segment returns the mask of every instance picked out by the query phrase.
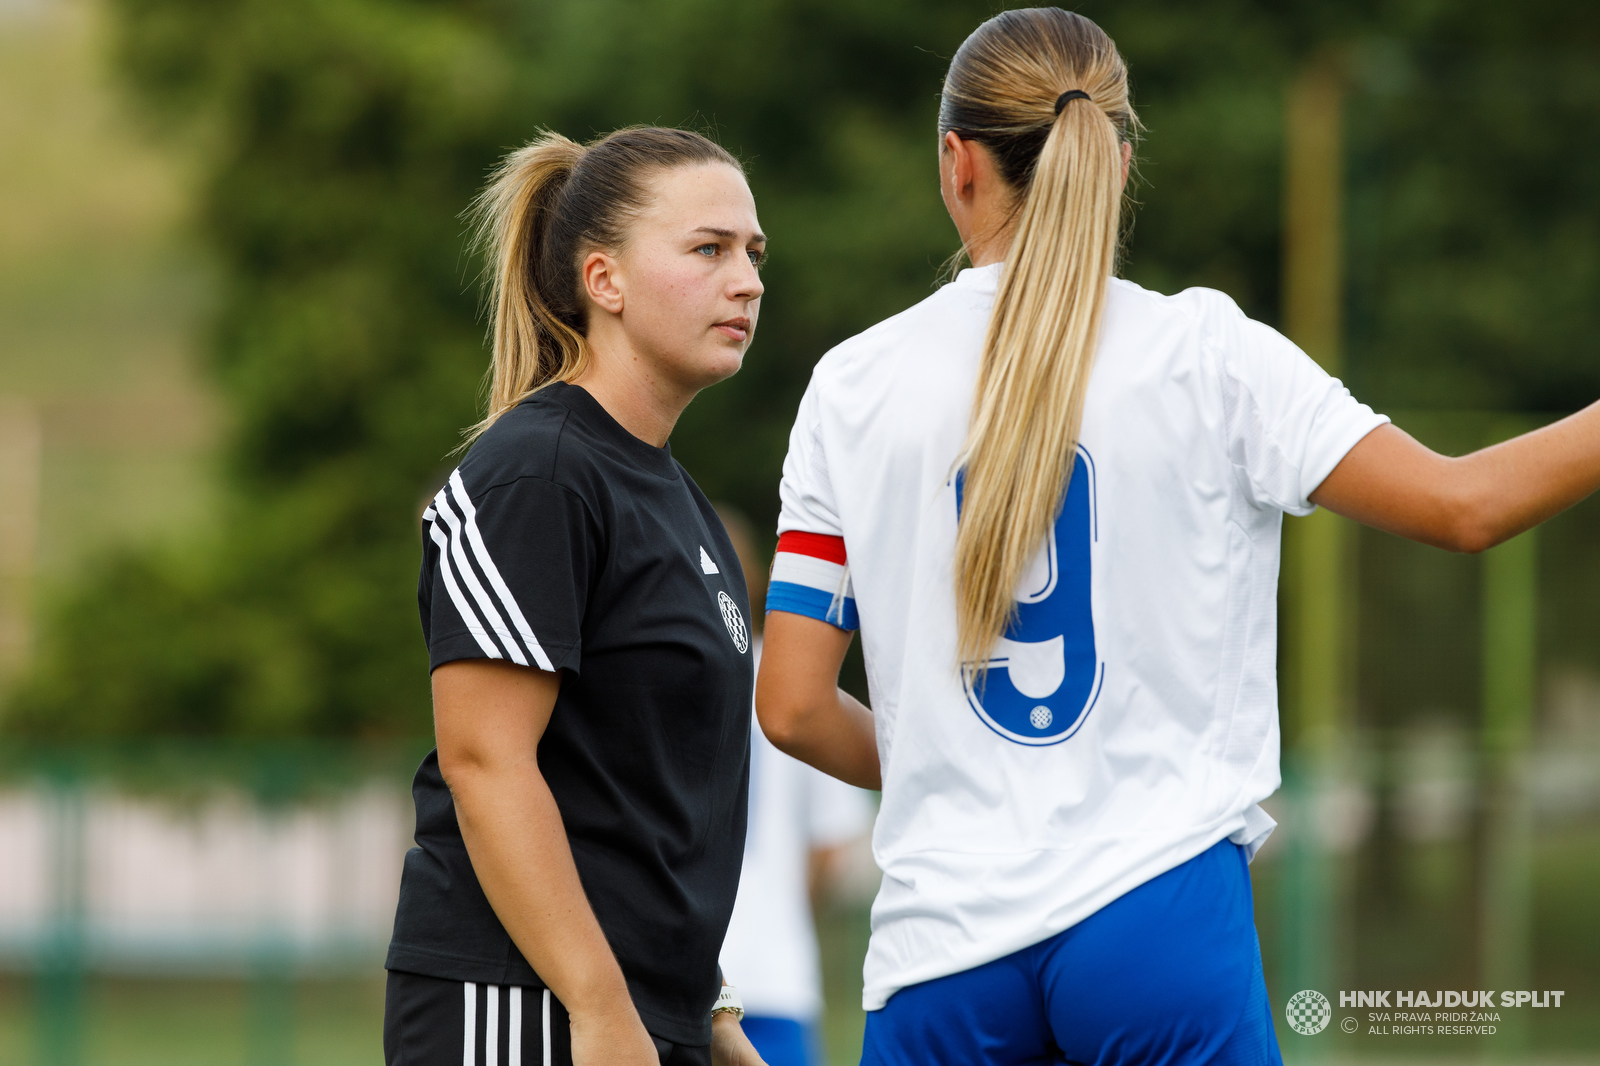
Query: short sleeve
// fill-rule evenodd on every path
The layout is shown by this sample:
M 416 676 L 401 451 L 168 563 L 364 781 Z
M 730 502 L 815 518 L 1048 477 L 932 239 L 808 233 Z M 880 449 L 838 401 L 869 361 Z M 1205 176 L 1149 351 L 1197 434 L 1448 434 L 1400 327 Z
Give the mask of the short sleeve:
M 578 670 L 583 617 L 596 558 L 596 536 L 583 502 L 570 490 L 538 477 L 520 477 L 473 494 L 457 469 L 423 514 L 424 555 L 419 584 L 419 605 L 432 669 L 448 661 L 470 658 L 502 659 L 547 670 Z
M 780 487 L 781 508 L 778 533 L 793 531 L 839 537 L 842 532 L 821 434 L 821 402 L 814 378 L 802 399 L 791 435 Z
M 1275 329 L 1247 318 L 1231 300 L 1219 293 L 1208 293 L 1206 337 L 1220 363 L 1228 453 L 1233 464 L 1243 470 L 1255 505 L 1306 516 L 1316 509 L 1308 498 L 1358 441 L 1389 419 L 1357 400 L 1348 389 Z
M 791 436 L 780 489 L 779 541 L 768 586 L 766 610 L 801 614 L 850 631 L 859 626 L 846 549 L 821 434 L 820 403 L 814 379 L 803 398 Z
M 812 846 L 831 847 L 846 843 L 861 836 L 871 828 L 875 814 L 875 807 L 869 793 L 818 771 L 812 770 L 807 815 L 807 837 Z

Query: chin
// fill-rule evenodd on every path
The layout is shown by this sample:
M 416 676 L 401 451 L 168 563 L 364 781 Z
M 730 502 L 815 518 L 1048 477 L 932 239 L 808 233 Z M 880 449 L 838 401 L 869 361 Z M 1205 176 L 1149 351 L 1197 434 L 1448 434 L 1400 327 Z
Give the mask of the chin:
M 694 368 L 695 375 L 702 383 L 700 387 L 706 387 L 731 377 L 741 369 L 745 347 L 729 345 L 721 349 L 702 353 L 702 357 L 696 360 Z

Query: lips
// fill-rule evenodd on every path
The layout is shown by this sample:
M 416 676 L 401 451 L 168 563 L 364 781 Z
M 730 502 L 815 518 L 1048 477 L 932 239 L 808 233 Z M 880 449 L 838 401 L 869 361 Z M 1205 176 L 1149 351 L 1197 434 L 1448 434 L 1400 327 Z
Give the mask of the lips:
M 717 323 L 712 327 L 733 340 L 742 342 L 748 338 L 751 325 L 750 318 L 740 316 Z

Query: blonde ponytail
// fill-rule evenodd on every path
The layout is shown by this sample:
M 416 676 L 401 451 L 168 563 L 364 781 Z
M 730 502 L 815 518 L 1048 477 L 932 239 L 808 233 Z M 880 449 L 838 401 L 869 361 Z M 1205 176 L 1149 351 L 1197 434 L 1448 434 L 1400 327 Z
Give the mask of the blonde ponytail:
M 505 158 L 469 210 L 476 248 L 485 253 L 492 350 L 486 417 L 466 431 L 464 447 L 489 428 L 503 414 L 549 383 L 573 380 L 583 373 L 591 356 L 586 340 L 587 306 L 579 291 L 579 259 L 595 247 L 617 251 L 626 243 L 628 226 L 645 205 L 649 174 L 674 167 L 706 163 L 726 164 L 743 173 L 741 165 L 727 151 L 697 132 L 661 127 L 633 127 L 615 131 L 584 146 L 548 130 Z
M 1058 515 L 1070 475 L 1110 277 L 1115 266 L 1122 194 L 1122 145 L 1137 123 L 1128 101 L 1126 68 L 1109 39 L 1088 19 L 1053 8 L 1006 12 L 980 27 L 958 52 L 947 79 L 940 126 L 988 145 L 1017 194 L 1014 229 L 982 355 L 964 453 L 963 496 L 955 552 L 958 658 L 967 668 L 981 671 L 1015 613 L 1015 589 Z
M 540 294 L 536 277 L 537 251 L 559 192 L 583 156 L 585 149 L 562 135 L 546 130 L 531 143 L 511 153 L 493 172 L 490 182 L 469 210 L 475 225 L 475 245 L 486 253 L 493 357 L 490 372 L 487 416 L 467 431 L 469 443 L 496 421 L 499 416 L 548 382 L 573 379 L 582 371 L 587 349 L 581 334 L 552 313 Z

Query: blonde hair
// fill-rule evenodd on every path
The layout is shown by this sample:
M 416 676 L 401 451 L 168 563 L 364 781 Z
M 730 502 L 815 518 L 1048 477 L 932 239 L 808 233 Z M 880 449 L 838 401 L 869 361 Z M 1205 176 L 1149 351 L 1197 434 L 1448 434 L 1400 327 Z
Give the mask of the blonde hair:
M 646 178 L 662 169 L 716 162 L 744 171 L 734 156 L 698 132 L 658 127 L 621 129 L 582 146 L 548 129 L 504 159 L 468 212 L 474 228 L 474 246 L 485 253 L 493 355 L 489 376 L 487 410 L 484 419 L 468 429 L 463 447 L 484 432 L 504 413 L 547 384 L 580 377 L 591 357 L 586 343 L 587 307 L 580 293 L 579 260 L 595 247 L 618 251 L 626 241 L 628 228 L 647 203 Z
M 1087 18 L 1051 7 L 1004 12 L 980 26 L 958 49 L 946 78 L 940 108 L 940 139 L 948 132 L 985 144 L 1014 193 L 1013 232 L 982 354 L 967 438 L 962 451 L 962 504 L 954 559 L 959 662 L 979 673 L 1015 614 L 1015 588 L 1057 518 L 1072 468 L 1109 278 L 1115 267 L 1123 191 L 1121 146 L 1138 130 L 1130 102 L 1126 66 L 1109 37 Z

